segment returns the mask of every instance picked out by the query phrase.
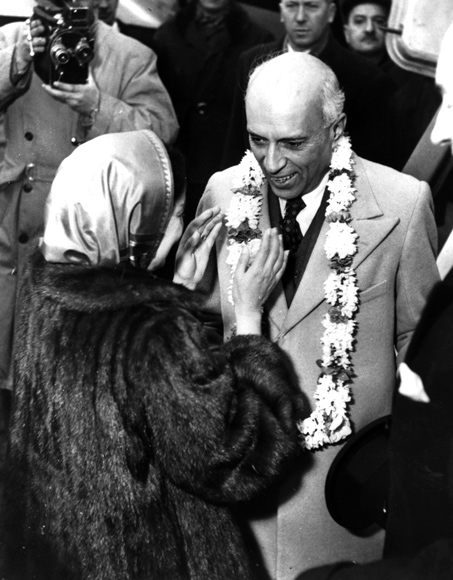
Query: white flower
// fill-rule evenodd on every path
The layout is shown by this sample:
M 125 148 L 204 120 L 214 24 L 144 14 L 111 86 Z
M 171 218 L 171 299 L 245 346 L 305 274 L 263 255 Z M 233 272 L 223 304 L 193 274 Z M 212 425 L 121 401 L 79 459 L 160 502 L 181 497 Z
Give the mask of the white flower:
M 358 237 L 353 228 L 346 223 L 342 222 L 332 222 L 326 235 L 325 250 L 328 258 L 331 259 L 336 256 L 340 259 L 344 259 L 345 257 L 354 255 L 357 251 L 356 240 Z
M 260 213 L 261 215 L 262 198 L 261 196 L 257 197 L 236 193 L 230 206 L 226 213 L 226 223 L 227 227 L 238 228 L 246 218 L 248 220 L 249 226 L 252 230 L 258 228 Z
M 326 237 L 325 248 L 327 258 L 334 262 L 335 268 L 329 275 L 324 284 L 326 300 L 332 309 L 324 317 L 322 321 L 325 330 L 321 339 L 322 353 L 322 366 L 326 369 L 333 369 L 334 375 L 327 371 L 319 377 L 315 395 L 316 407 L 309 417 L 297 425 L 304 439 L 302 445 L 306 449 L 314 450 L 340 441 L 352 433 L 348 412 L 348 406 L 352 399 L 349 387 L 344 384 L 344 376 L 338 373 L 342 370 L 351 370 L 351 354 L 353 347 L 356 324 L 354 316 L 358 306 L 358 288 L 356 275 L 352 266 L 341 266 L 337 261 L 354 256 L 357 251 L 357 235 L 353 228 L 345 221 L 345 214 L 355 199 L 355 192 L 352 171 L 352 154 L 349 139 L 341 138 L 333 154 L 330 169 L 341 173 L 329 180 L 327 186 L 330 193 L 325 216 L 333 214 Z
M 352 169 L 352 161 L 351 157 L 352 153 L 350 142 L 348 138 L 344 137 L 339 141 L 333 153 L 330 168 L 334 170 L 339 170 L 343 169 L 350 170 Z
M 233 188 L 238 189 L 244 187 L 253 187 L 260 188 L 265 179 L 265 177 L 255 157 L 251 151 L 247 149 L 237 169 L 237 174 L 233 180 Z

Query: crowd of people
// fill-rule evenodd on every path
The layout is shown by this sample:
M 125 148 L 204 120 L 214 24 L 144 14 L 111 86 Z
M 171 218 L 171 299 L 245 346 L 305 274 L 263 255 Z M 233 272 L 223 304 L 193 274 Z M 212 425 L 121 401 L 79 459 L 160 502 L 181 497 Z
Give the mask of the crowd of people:
M 6 140 L 0 175 L 0 403 L 9 439 L 0 506 L 0 576 L 6 580 L 338 580 L 368 579 L 445 580 L 453 574 L 453 502 L 449 319 L 452 278 L 448 262 L 439 273 L 433 198 L 428 184 L 400 172 L 440 104 L 433 142 L 453 145 L 453 24 L 444 38 L 435 80 L 400 69 L 385 52 L 385 33 L 391 0 L 281 0 L 282 38 L 259 26 L 235 0 L 191 0 L 155 32 L 148 46 L 122 33 L 115 17 L 119 0 L 37 0 L 29 20 L 0 27 L 0 105 Z M 385 518 L 356 530 L 337 521 L 326 503 L 326 482 L 349 442 L 375 422 L 391 415 Z M 64 27 L 69 10 L 81 28 L 55 40 L 54 30 Z

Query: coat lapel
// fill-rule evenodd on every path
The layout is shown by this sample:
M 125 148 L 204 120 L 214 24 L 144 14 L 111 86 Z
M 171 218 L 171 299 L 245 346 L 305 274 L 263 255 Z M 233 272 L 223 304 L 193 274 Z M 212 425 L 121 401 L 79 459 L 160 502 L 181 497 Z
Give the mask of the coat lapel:
M 354 257 L 353 266 L 357 270 L 370 254 L 399 223 L 399 218 L 386 218 L 376 199 L 361 160 L 355 156 L 356 183 L 357 197 L 351 208 L 352 219 L 351 224 L 358 235 L 358 251 Z M 325 252 L 324 246 L 329 224 L 325 221 L 319 235 L 306 269 L 284 321 L 280 326 L 282 333 L 286 333 L 312 312 L 325 299 L 324 290 L 324 283 L 331 271 Z M 279 285 L 281 290 L 279 300 L 284 294 L 283 287 Z

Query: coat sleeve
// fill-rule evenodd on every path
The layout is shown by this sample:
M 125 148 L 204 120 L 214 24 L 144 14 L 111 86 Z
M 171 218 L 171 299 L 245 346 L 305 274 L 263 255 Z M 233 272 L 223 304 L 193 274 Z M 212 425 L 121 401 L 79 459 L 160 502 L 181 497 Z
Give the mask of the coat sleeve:
M 397 277 L 396 300 L 396 346 L 398 354 L 397 362 L 398 364 L 404 360 L 407 349 L 430 292 L 435 284 L 440 279 L 436 264 L 437 242 L 437 232 L 435 224 L 431 191 L 426 183 L 420 182 L 416 201 L 413 208 L 402 249 Z
M 31 80 L 32 68 L 31 64 L 27 69 L 23 71 L 23 75 L 15 75 L 15 70 L 14 66 L 16 46 L 19 41 L 24 25 L 16 23 L 4 26 L 0 30 L 0 111 L 4 111 L 9 103 L 26 91 Z
M 258 336 L 237 336 L 214 354 L 209 348 L 201 325 L 186 314 L 177 314 L 153 328 L 153 333 L 143 337 L 148 345 L 146 360 L 141 357 L 144 367 L 140 372 L 147 377 L 149 388 L 143 394 L 146 411 L 147 428 L 151 438 L 155 462 L 166 476 L 177 486 L 210 501 L 222 503 L 249 499 L 275 482 L 298 452 L 296 423 L 300 413 L 300 396 L 296 393 L 284 355 L 279 347 Z
M 128 131 L 144 129 L 151 129 L 166 143 L 172 143 L 176 138 L 178 130 L 178 125 L 175 112 L 170 98 L 157 72 L 156 55 L 152 50 L 136 42 L 136 49 L 128 51 L 129 57 L 125 62 L 121 55 L 118 62 L 122 64 L 122 70 L 108 72 L 122 76 L 119 94 L 113 94 L 108 90 L 109 82 L 108 75 L 102 68 L 98 70 L 94 67 L 93 74 L 100 90 L 100 101 L 94 124 L 90 129 L 89 139 L 107 133 Z M 122 51 L 121 43 L 115 50 Z

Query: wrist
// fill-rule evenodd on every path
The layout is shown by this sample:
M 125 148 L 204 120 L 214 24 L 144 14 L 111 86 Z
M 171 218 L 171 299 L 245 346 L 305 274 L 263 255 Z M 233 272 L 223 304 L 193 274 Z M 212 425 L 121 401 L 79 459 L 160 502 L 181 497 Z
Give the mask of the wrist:
M 236 325 L 236 334 L 253 334 L 260 335 L 261 331 L 262 311 L 259 311 L 243 313 L 235 311 Z
M 100 91 L 98 91 L 95 101 L 94 105 L 86 111 L 85 111 L 80 114 L 81 124 L 84 127 L 91 127 L 95 124 L 97 115 L 99 111 L 100 103 Z
M 181 277 L 176 273 L 175 272 L 173 279 L 173 283 L 181 285 L 185 287 L 190 290 L 195 290 L 196 286 L 196 284 L 189 280 Z

